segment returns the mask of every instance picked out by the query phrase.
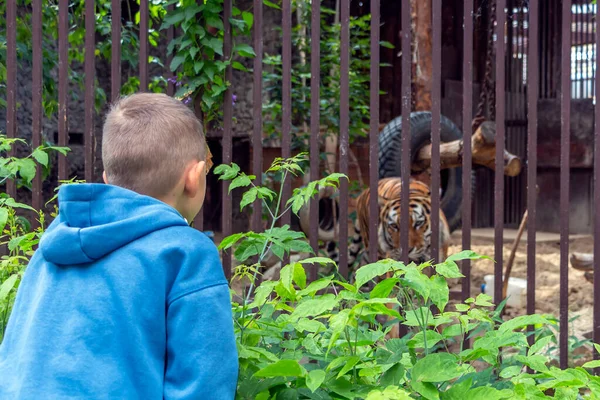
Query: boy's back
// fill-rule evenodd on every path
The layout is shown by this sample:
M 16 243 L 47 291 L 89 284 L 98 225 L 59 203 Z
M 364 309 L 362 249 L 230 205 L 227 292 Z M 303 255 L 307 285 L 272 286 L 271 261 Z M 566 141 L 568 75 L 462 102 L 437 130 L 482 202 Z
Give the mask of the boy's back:
M 66 185 L 59 190 L 59 215 L 47 230 L 23 277 L 0 350 L 0 399 L 234 399 L 238 367 L 229 292 L 216 247 L 205 235 L 187 226 L 203 206 L 208 168 L 206 144 L 200 123 L 190 110 L 176 100 L 166 96 L 146 93 L 132 96 L 117 102 L 108 114 L 103 133 L 104 184 Z
M 166 398 L 187 398 L 208 399 L 233 398 L 237 376 L 237 368 L 230 309 L 228 288 L 214 244 L 201 233 L 189 227 L 176 210 L 154 199 L 119 188 L 105 185 L 73 185 L 62 188 L 60 194 L 60 216 L 47 231 L 24 276 L 0 353 L 0 399 L 85 398 L 161 399 L 164 393 Z

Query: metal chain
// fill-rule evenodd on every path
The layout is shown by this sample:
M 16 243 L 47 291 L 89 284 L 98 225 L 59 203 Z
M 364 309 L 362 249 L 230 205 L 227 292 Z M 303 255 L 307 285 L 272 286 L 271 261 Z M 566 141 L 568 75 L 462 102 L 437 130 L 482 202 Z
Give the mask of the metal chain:
M 487 42 L 485 72 L 480 94 L 480 100 L 478 105 L 477 114 L 473 122 L 478 121 L 477 126 L 485 119 L 486 113 L 488 118 L 486 119 L 494 120 L 495 116 L 495 83 L 492 79 L 492 74 L 494 51 L 494 38 L 493 40 L 496 17 L 496 0 L 490 0 L 490 11 L 487 37 L 488 41 Z M 475 125 L 473 129 L 477 129 Z

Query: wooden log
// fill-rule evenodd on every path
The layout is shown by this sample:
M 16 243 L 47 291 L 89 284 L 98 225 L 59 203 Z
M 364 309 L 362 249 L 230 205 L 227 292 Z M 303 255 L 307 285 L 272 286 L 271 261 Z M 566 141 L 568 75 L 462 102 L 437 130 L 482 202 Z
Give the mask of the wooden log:
M 495 123 L 490 121 L 484 121 L 477 129 L 471 140 L 472 159 L 474 165 L 480 165 L 495 170 Z M 462 140 L 457 140 L 452 142 L 442 143 L 440 147 L 440 168 L 445 169 L 462 167 L 463 149 L 464 145 Z M 418 154 L 412 165 L 413 172 L 420 172 L 429 169 L 431 165 L 431 143 L 421 149 Z M 505 150 L 504 153 L 504 174 L 513 177 L 518 175 L 521 171 L 521 160 L 515 155 Z
M 594 261 L 593 254 L 589 253 L 580 253 L 574 252 L 570 258 L 571 266 L 575 269 L 585 271 L 593 271 Z
M 514 241 L 512 246 L 510 255 L 506 266 L 506 270 L 504 276 L 502 295 L 502 298 L 506 298 L 509 280 L 513 267 L 517 249 L 526 226 L 528 217 L 527 209 L 524 214 L 516 237 Z

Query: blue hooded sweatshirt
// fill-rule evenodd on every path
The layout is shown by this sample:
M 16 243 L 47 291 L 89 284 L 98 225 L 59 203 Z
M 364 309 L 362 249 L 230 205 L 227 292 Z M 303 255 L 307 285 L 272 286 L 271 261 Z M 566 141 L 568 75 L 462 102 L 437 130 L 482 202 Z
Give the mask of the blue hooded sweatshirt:
M 59 215 L 47 230 L 23 277 L 0 351 L 0 399 L 234 399 L 238 365 L 229 291 L 216 247 L 205 235 L 190 227 L 175 209 L 157 200 L 114 186 L 99 184 L 64 185 L 59 192 Z

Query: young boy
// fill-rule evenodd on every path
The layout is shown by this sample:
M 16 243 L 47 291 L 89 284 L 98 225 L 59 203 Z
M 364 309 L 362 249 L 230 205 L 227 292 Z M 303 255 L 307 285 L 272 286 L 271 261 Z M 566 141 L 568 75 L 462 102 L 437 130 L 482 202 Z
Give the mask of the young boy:
M 116 102 L 107 116 L 103 131 L 104 184 L 66 185 L 59 190 L 59 215 L 47 230 L 23 277 L 0 351 L 0 399 L 234 399 L 238 367 L 229 292 L 216 247 L 206 236 L 187 225 L 201 210 L 205 195 L 207 147 L 200 122 L 189 109 L 177 100 L 161 94 L 136 94 Z

